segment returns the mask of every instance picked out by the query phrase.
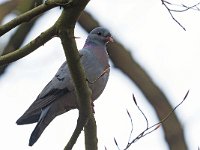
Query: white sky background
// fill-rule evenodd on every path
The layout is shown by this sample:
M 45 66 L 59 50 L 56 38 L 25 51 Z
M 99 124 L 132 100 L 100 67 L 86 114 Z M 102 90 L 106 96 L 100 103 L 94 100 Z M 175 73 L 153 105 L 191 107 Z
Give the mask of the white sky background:
M 185 135 L 190 150 L 195 149 L 199 146 L 200 132 L 199 109 L 200 105 L 199 101 L 200 69 L 199 71 L 200 58 L 200 44 L 199 40 L 200 30 L 199 28 L 200 24 L 199 18 L 200 12 L 192 10 L 184 13 L 175 14 L 175 17 L 186 27 L 187 31 L 183 31 L 170 17 L 169 13 L 161 4 L 160 0 L 139 0 L 135 1 L 129 0 L 112 0 L 108 1 L 104 0 L 92 0 L 88 5 L 86 9 L 90 12 L 101 22 L 102 26 L 107 27 L 115 37 L 123 43 L 126 48 L 130 50 L 133 56 L 148 72 L 154 80 L 165 93 L 170 100 L 171 104 L 175 107 L 182 99 L 189 88 L 191 90 L 187 99 L 176 111 L 185 131 Z M 46 129 L 35 145 L 32 147 L 27 146 L 30 135 L 36 124 L 30 125 L 18 126 L 14 123 L 32 103 L 43 88 L 54 75 L 62 63 L 65 59 L 60 40 L 55 38 L 25 58 L 18 61 L 9 67 L 6 74 L 0 78 L 0 116 L 1 120 L 0 137 L 1 140 L 0 149 L 42 150 L 43 149 L 63 149 L 71 135 L 76 123 L 78 112 L 77 110 L 68 112 L 63 115 L 56 118 Z M 134 126 L 134 137 L 145 128 L 145 122 L 132 100 L 132 93 L 134 93 L 138 103 L 147 116 L 151 124 L 156 123 L 158 121 L 153 110 L 136 86 L 118 70 L 111 68 L 111 73 L 108 84 L 104 92 L 95 104 L 95 114 L 98 130 L 99 149 L 104 149 L 104 145 L 109 150 L 117 149 L 112 138 L 116 138 L 121 148 L 123 148 L 127 142 L 131 128 L 130 121 L 126 113 L 127 108 L 132 115 Z M 131 148 L 137 150 L 146 149 L 150 147 L 156 150 L 167 150 L 168 148 L 165 143 L 161 128 L 133 144 Z M 26 40 L 25 44 L 38 35 L 53 24 L 61 12 L 57 7 L 41 18 L 39 23 L 34 28 Z M 78 25 L 76 28 L 76 36 L 81 37 L 77 42 L 78 48 L 81 49 L 87 35 Z M 76 150 L 83 149 L 83 133 L 74 148 Z

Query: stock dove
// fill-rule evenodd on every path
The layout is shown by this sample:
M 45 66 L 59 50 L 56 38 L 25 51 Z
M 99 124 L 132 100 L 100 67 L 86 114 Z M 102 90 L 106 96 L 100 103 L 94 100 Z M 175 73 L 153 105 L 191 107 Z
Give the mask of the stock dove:
M 64 62 L 55 75 L 51 81 L 46 85 L 42 91 L 31 105 L 20 118 L 15 122 L 19 125 L 35 123 L 38 122 L 30 137 L 29 142 L 29 146 L 32 146 L 38 139 L 44 130 L 55 117 L 64 113 L 72 109 L 78 108 L 77 103 L 75 89 L 68 67 L 67 62 Z M 106 50 L 106 43 L 113 41 L 112 37 L 110 33 L 107 29 L 101 27 L 97 27 L 90 32 L 87 38 L 83 48 L 79 51 L 80 55 L 80 61 L 83 66 L 86 75 L 87 81 L 89 86 L 92 91 L 92 101 L 96 100 L 100 96 L 104 89 L 108 80 L 110 69 L 107 51 Z

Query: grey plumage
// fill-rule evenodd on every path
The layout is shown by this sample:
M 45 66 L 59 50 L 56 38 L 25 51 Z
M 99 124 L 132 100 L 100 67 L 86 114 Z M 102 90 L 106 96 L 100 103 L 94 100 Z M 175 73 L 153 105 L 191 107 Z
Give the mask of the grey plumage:
M 37 122 L 36 126 L 30 137 L 29 144 L 31 146 L 36 142 L 44 130 L 55 117 L 72 109 L 77 108 L 75 88 L 66 62 L 64 62 L 57 72 L 53 79 L 49 82 L 31 105 L 21 117 L 16 122 L 18 125 L 29 124 Z M 109 77 L 110 67 L 108 61 L 108 57 L 106 49 L 106 44 L 110 41 L 112 41 L 112 37 L 108 30 L 102 27 L 98 27 L 91 31 L 86 40 L 84 47 L 79 51 L 81 58 L 81 63 L 85 71 L 88 83 L 92 91 L 92 99 L 93 101 L 97 99 L 103 91 L 105 87 Z

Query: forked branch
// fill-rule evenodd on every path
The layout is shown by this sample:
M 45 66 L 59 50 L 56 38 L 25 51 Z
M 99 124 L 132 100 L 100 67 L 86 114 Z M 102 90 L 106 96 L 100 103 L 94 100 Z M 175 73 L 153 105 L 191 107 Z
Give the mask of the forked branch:
M 200 4 L 200 2 L 197 3 L 193 5 L 189 6 L 188 6 L 184 4 L 176 4 L 163 0 L 161 0 L 162 3 L 169 13 L 171 17 L 182 29 L 186 31 L 186 29 L 174 16 L 173 12 L 175 13 L 180 12 L 184 12 L 189 10 L 193 10 L 200 11 L 199 7 L 198 7 Z M 176 7 L 176 9 L 172 9 L 171 6 Z
M 186 99 L 189 93 L 189 90 L 188 90 L 184 97 L 182 101 L 171 110 L 164 118 L 157 123 L 153 124 L 154 125 L 149 126 L 149 123 L 147 118 L 143 111 L 142 111 L 137 103 L 137 102 L 134 95 L 133 94 L 133 98 L 134 102 L 138 109 L 140 111 L 144 118 L 146 122 L 146 129 L 144 130 L 138 135 L 133 139 L 131 141 L 131 139 L 133 132 L 133 123 L 132 118 L 128 110 L 127 109 L 127 113 L 130 119 L 131 125 L 131 129 L 129 137 L 128 142 L 125 148 L 123 148 L 123 150 L 127 150 L 131 145 L 143 137 L 151 133 L 159 128 L 171 115 Z M 116 138 L 114 138 L 114 140 L 116 147 L 120 150 L 120 148 L 117 142 Z
M 0 27 L 0 37 L 12 29 L 21 24 L 25 22 L 27 22 L 34 18 L 35 17 L 53 8 L 57 6 L 64 6 L 69 5 L 71 4 L 71 0 L 47 0 L 45 3 L 38 6 L 30 10 L 25 13 L 22 14 L 5 24 L 1 26 Z

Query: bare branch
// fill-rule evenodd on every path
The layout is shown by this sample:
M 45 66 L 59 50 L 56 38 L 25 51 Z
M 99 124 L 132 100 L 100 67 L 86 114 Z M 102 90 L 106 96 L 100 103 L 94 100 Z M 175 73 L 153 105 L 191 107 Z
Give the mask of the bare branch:
M 145 119 L 146 123 L 146 129 L 150 128 L 149 127 L 149 123 L 147 118 L 143 111 L 140 109 L 139 105 L 136 104 L 136 105 L 138 109 L 141 113 Z M 135 100 L 133 101 L 136 101 L 135 96 L 134 98 Z
M 128 110 L 127 109 L 127 113 L 130 119 L 131 125 L 131 129 L 128 140 L 128 145 L 131 140 L 131 138 L 133 131 L 133 123 L 132 118 Z
M 162 3 L 168 11 L 171 17 L 182 29 L 186 31 L 186 28 L 174 17 L 172 13 L 170 8 L 166 5 L 166 1 L 162 1 Z
M 176 19 L 172 13 L 173 12 L 184 12 L 190 10 L 195 10 L 200 11 L 200 8 L 199 10 L 198 5 L 200 5 L 200 2 L 198 2 L 198 3 L 191 6 L 189 6 L 182 4 L 176 4 L 163 0 L 161 0 L 162 3 L 169 13 L 171 17 L 182 29 L 186 31 L 185 27 Z M 167 5 L 179 7 L 176 9 L 172 9 Z
M 76 127 L 70 139 L 64 149 L 65 150 L 72 150 L 72 149 L 78 138 L 80 134 L 83 129 L 84 125 L 86 124 L 87 118 L 84 117 L 86 116 L 82 116 L 79 112 L 79 117 L 78 118 Z
M 132 96 L 132 97 L 134 101 L 135 105 L 137 105 L 137 102 L 135 97 L 133 93 Z
M 85 138 L 85 148 L 88 150 L 96 150 L 97 148 L 97 141 L 96 126 L 91 104 L 91 94 L 92 94 L 87 82 L 86 81 L 86 76 L 84 72 L 83 67 L 80 62 L 80 56 L 78 51 L 77 48 L 74 36 L 74 32 L 75 24 L 78 19 L 78 18 L 85 7 L 89 1 L 90 0 L 86 0 L 78 1 L 80 0 L 75 0 L 73 1 L 74 7 L 69 8 L 65 7 L 61 15 L 55 24 L 58 30 L 58 34 L 61 40 L 62 44 L 68 64 L 69 70 L 74 83 L 77 96 L 78 99 L 77 102 L 79 109 L 79 116 L 76 128 L 69 141 L 65 147 L 64 149 L 67 150 L 71 150 L 73 147 L 83 128 L 84 126 Z
M 176 6 L 182 9 L 177 9 L 179 8 L 175 9 L 170 9 L 170 11 L 178 12 L 182 12 L 190 10 L 193 10 L 200 11 L 200 8 L 199 10 L 198 5 L 200 5 L 200 2 L 198 2 L 198 3 L 191 6 L 188 6 L 184 4 L 176 4 L 165 1 L 164 0 L 165 3 L 173 6 Z
M 114 138 L 115 145 L 117 146 L 118 150 L 120 150 L 119 146 L 117 142 L 116 138 Z
M 37 37 L 29 43 L 23 47 L 16 50 L 12 52 L 2 56 L 0 56 L 0 66 L 13 62 L 24 57 L 25 56 L 26 56 L 35 50 L 39 47 L 43 45 L 52 38 L 56 35 L 56 31 L 54 26 L 50 28 L 49 29 L 42 33 Z
M 189 93 L 189 90 L 188 90 L 184 97 L 182 101 L 171 110 L 162 120 L 155 124 L 149 127 L 148 123 L 148 119 L 147 118 L 140 108 L 139 109 L 138 105 L 136 105 L 139 110 L 145 118 L 147 124 L 147 128 L 144 130 L 130 142 L 130 140 L 128 142 L 128 143 L 124 149 L 125 150 L 126 150 L 134 143 L 141 138 L 151 133 L 159 128 L 171 115 L 186 99 Z M 130 136 L 132 136 L 132 128 L 131 131 L 129 138 L 130 139 Z M 129 112 L 127 110 L 128 115 L 131 116 Z M 131 120 L 131 126 L 132 124 L 132 118 Z M 129 118 L 131 118 L 130 116 Z
M 57 6 L 61 6 L 66 5 L 71 3 L 71 0 L 59 0 L 55 1 L 49 0 L 47 1 L 43 4 L 36 7 L 31 10 L 27 11 L 26 13 L 22 14 L 19 16 L 15 18 L 9 22 L 1 26 L 0 27 L 0 36 L 4 35 L 6 33 L 20 24 L 25 22 L 29 21 L 35 17 L 45 12 L 46 11 L 51 9 Z
M 163 123 L 169 118 L 172 113 L 174 113 L 174 112 L 186 99 L 189 93 L 189 90 L 188 90 L 183 99 L 180 103 L 173 108 L 174 109 L 170 111 L 166 117 L 162 119 L 159 123 L 155 124 L 157 125 L 161 123 Z
M 20 25 L 12 35 L 9 40 L 9 41 L 6 45 L 2 51 L 0 55 L 5 55 L 14 51 L 16 51 L 16 49 L 19 49 L 25 40 L 28 34 L 31 30 L 32 28 L 38 20 L 42 15 L 41 15 L 39 16 L 38 16 L 26 23 Z M 28 10 L 32 9 L 37 6 L 41 5 L 43 0 L 33 0 L 27 1 L 21 0 L 19 1 L 17 0 L 19 7 L 21 4 L 25 6 L 22 8 L 20 7 L 15 9 L 19 9 L 17 10 L 20 11 L 21 14 L 27 11 Z M 0 69 L 0 76 L 1 76 L 9 65 L 7 64 L 8 65 L 1 66 Z M 12 1 L 11 1 L 12 3 L 14 2 Z
M 182 4 L 176 4 L 163 0 L 161 0 L 162 3 L 169 13 L 172 18 L 182 29 L 186 31 L 185 27 L 176 19 L 172 13 L 173 12 L 183 12 L 193 9 L 191 10 L 195 10 L 200 11 L 200 8 L 199 10 L 198 5 L 200 5 L 200 2 L 198 2 L 198 3 L 191 6 L 189 6 Z M 167 5 L 173 6 L 177 6 L 179 8 L 175 9 L 172 9 Z

